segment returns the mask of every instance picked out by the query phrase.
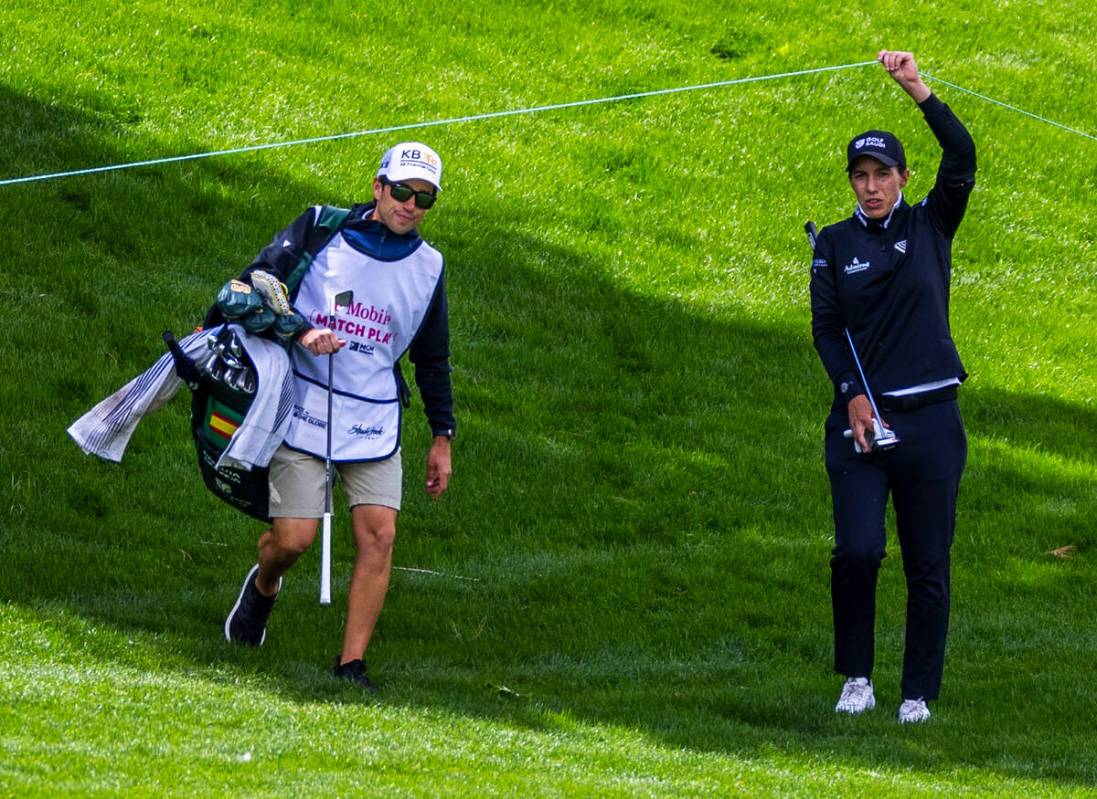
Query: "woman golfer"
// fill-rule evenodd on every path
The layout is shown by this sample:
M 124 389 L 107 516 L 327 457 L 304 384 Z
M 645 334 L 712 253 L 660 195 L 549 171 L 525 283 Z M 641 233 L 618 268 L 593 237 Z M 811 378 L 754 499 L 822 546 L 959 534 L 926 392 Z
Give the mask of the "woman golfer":
M 898 721 L 923 722 L 931 715 L 927 704 L 939 697 L 949 616 L 950 561 L 957 493 L 966 458 L 966 437 L 956 401 L 957 387 L 967 377 L 949 331 L 949 299 L 952 240 L 963 217 L 976 170 L 975 145 L 964 126 L 921 80 L 913 54 L 886 50 L 878 53 L 878 61 L 919 107 L 943 151 L 934 186 L 923 200 L 912 206 L 902 197 L 909 175 L 903 147 L 892 133 L 872 129 L 852 138 L 847 148 L 847 174 L 858 204 L 851 217 L 822 229 L 816 241 L 810 286 L 813 342 L 835 388 L 834 401 L 825 425 L 825 461 L 832 492 L 835 544 L 831 561 L 836 671 L 846 678 L 835 712 L 857 714 L 876 706 L 873 688 L 875 592 L 879 567 L 886 553 L 885 507 L 891 493 L 907 586 L 906 637 Z

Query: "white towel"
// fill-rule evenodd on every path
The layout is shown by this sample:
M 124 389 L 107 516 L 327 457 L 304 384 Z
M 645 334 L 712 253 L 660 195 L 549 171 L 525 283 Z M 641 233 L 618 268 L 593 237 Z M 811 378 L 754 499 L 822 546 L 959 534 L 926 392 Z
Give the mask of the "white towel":
M 266 467 L 288 431 L 295 395 L 288 354 L 279 344 L 247 333 L 241 326 L 231 325 L 256 367 L 257 386 L 254 400 L 218 461 L 217 467 L 227 466 L 248 470 L 255 466 Z M 67 432 L 86 453 L 119 463 L 140 419 L 162 407 L 176 394 L 183 383 L 176 374 L 171 354 L 166 352 L 153 366 L 99 403 L 70 426 Z M 207 351 L 206 339 L 217 334 L 223 326 L 188 335 L 178 342 L 189 358 Z

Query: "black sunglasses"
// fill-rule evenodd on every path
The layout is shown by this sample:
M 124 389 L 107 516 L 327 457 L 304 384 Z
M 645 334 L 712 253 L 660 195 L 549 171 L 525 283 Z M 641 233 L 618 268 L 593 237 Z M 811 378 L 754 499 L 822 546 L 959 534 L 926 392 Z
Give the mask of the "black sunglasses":
M 421 209 L 430 209 L 436 201 L 437 196 L 434 192 L 420 191 L 416 191 L 406 184 L 399 182 L 392 182 L 382 177 L 381 179 L 382 184 L 390 187 L 390 193 L 393 199 L 401 203 L 405 202 L 410 198 L 414 196 L 415 200 L 415 206 Z

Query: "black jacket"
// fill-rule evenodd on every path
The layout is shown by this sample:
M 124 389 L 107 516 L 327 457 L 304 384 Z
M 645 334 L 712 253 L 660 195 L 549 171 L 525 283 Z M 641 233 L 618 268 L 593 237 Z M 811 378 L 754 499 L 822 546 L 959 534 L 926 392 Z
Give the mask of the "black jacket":
M 943 152 L 934 188 L 913 208 L 902 200 L 887 220 L 869 220 L 857 210 L 852 217 L 821 230 L 815 248 L 810 286 L 813 340 L 823 364 L 835 387 L 834 411 L 845 409 L 849 400 L 864 392 L 844 336 L 845 327 L 850 331 L 872 392 L 877 395 L 934 381 L 967 376 L 950 334 L 949 311 L 952 239 L 964 215 L 976 168 L 975 146 L 965 127 L 945 104 L 933 94 L 919 105 Z

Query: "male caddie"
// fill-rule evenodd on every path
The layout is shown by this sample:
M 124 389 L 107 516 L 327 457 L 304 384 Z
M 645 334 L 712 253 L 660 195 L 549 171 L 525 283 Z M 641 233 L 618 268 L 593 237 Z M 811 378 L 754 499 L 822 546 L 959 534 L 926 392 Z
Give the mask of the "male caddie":
M 442 163 L 437 154 L 423 143 L 401 143 L 385 152 L 373 183 L 373 203 L 354 206 L 336 234 L 317 254 L 297 284 L 290 274 L 316 240 L 321 208 L 310 208 L 274 237 L 240 279 L 260 270 L 290 285 L 289 302 L 308 323 L 296 337 L 291 354 L 297 399 L 289 432 L 270 465 L 270 527 L 258 540 L 258 564 L 249 571 L 224 626 L 227 640 L 257 647 L 265 640 L 267 622 L 285 574 L 315 538 L 325 502 L 329 355 L 333 355 L 331 454 L 348 498 L 357 552 L 349 586 L 347 618 L 342 649 L 333 672 L 374 692 L 363 658 L 386 597 L 402 486 L 400 434 L 402 402 L 406 389 L 398 367 L 399 358 L 408 351 L 434 439 L 427 458 L 426 491 L 437 499 L 446 489 L 451 473 L 450 443 L 455 427 L 450 377 L 448 316 L 442 255 L 418 236 L 418 225 L 435 202 L 441 186 Z
M 938 697 L 942 677 L 950 598 L 950 553 L 955 523 L 957 491 L 967 455 L 966 438 L 956 400 L 958 386 L 967 377 L 950 333 L 949 308 L 952 240 L 964 215 L 976 168 L 975 146 L 965 127 L 922 81 L 912 53 L 881 50 L 877 58 L 920 109 L 943 151 L 934 186 L 922 202 L 909 206 L 901 193 L 909 177 L 904 149 L 894 134 L 874 129 L 854 137 L 847 147 L 847 174 L 858 203 L 852 216 L 820 231 L 815 249 L 810 287 L 814 344 L 834 387 L 834 401 L 825 424 L 825 462 L 831 485 L 836 541 L 831 562 L 836 671 L 847 677 L 835 711 L 855 715 L 876 705 L 873 687 L 875 596 L 878 571 L 885 554 L 885 512 L 889 492 L 893 500 L 907 586 L 907 622 L 899 722 L 919 722 L 929 719 L 928 703 Z M 881 417 L 876 419 L 867 391 L 871 390 Z

